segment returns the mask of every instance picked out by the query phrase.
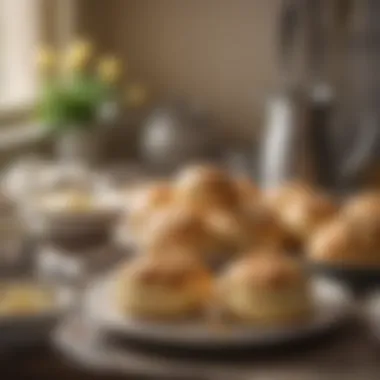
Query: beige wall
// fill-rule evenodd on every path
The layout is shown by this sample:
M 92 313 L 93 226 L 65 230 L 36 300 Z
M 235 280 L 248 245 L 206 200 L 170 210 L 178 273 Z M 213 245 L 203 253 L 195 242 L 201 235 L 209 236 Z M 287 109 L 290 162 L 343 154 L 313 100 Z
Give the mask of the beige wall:
M 85 0 L 81 1 L 83 12 L 87 19 L 87 26 L 95 30 L 103 45 L 115 49 L 128 61 L 130 76 L 146 81 L 148 85 L 163 93 L 167 91 L 178 91 L 193 97 L 207 108 L 218 121 L 221 127 L 239 136 L 249 136 L 260 125 L 266 99 L 275 84 L 276 72 L 274 52 L 275 41 L 274 37 L 276 9 L 280 0 Z

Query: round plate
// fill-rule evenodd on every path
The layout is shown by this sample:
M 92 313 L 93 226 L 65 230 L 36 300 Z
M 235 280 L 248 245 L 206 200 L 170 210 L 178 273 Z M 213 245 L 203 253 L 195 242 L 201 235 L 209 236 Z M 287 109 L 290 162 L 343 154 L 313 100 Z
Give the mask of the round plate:
M 324 263 L 307 262 L 306 265 L 311 272 L 322 277 L 341 282 L 344 284 L 356 293 L 366 292 L 374 288 L 380 287 L 380 268 L 376 269 L 377 268 L 354 267 L 342 265 L 335 265 Z
M 222 347 L 229 348 L 247 346 L 263 346 L 289 342 L 317 335 L 334 327 L 345 319 L 349 310 L 350 298 L 346 291 L 338 285 L 320 280 L 313 282 L 312 287 L 313 296 L 315 300 L 316 310 L 314 316 L 307 322 L 291 326 L 273 327 L 238 325 L 228 325 L 228 328 L 214 328 L 211 324 L 201 320 L 175 323 L 164 323 L 140 321 L 127 317 L 118 311 L 113 295 L 114 276 L 110 276 L 90 286 L 87 295 L 85 309 L 93 322 L 106 333 L 119 334 L 147 343 L 168 345 L 186 348 L 203 348 Z

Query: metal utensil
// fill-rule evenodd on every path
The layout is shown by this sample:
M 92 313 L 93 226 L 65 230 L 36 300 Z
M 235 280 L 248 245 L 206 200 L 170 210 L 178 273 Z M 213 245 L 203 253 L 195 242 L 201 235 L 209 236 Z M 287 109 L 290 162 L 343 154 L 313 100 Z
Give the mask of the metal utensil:
M 293 179 L 301 179 L 327 187 L 334 187 L 337 156 L 333 155 L 333 148 L 331 140 L 331 121 L 334 109 L 334 95 L 332 87 L 326 80 L 325 71 L 326 43 L 327 39 L 325 27 L 323 23 L 324 12 L 323 3 L 317 0 L 293 1 L 283 1 L 283 9 L 280 32 L 289 34 L 293 33 L 293 39 L 280 36 L 279 40 L 281 44 L 294 42 L 295 32 L 295 24 L 300 30 L 301 17 L 306 35 L 306 82 L 298 85 L 296 78 L 290 81 L 285 78 L 283 93 L 270 103 L 268 122 L 263 148 L 263 153 L 261 165 L 262 173 L 262 182 L 265 187 L 272 187 Z M 289 73 L 289 59 L 285 57 L 286 73 Z M 281 58 L 284 62 L 285 47 L 281 46 Z M 294 21 L 290 31 L 290 20 Z
M 281 91 L 269 102 L 267 114 L 267 123 L 265 127 L 260 162 L 260 182 L 263 187 L 270 187 L 277 186 L 288 179 L 300 176 L 307 177 L 307 149 L 304 143 L 308 139 L 304 136 L 306 111 L 305 95 L 298 84 L 299 80 L 293 77 L 292 66 L 296 37 L 300 28 L 302 5 L 302 0 L 284 0 L 281 8 L 278 34 L 279 56 L 281 75 Z

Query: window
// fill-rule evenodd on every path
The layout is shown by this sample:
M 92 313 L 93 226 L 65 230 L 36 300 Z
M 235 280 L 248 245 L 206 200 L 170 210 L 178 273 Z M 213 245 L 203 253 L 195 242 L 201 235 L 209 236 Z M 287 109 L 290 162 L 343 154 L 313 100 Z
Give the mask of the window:
M 65 44 L 70 37 L 74 29 L 74 5 L 77 0 L 0 0 L 0 124 L 4 124 L 22 119 L 30 113 L 29 111 L 35 102 L 38 85 L 38 78 L 35 63 L 35 54 L 39 44 L 43 42 L 55 46 Z
M 40 38 L 40 0 L 0 0 L 0 109 L 8 109 L 18 107 L 32 102 L 35 96 L 36 86 L 36 80 L 34 60 L 34 54 Z

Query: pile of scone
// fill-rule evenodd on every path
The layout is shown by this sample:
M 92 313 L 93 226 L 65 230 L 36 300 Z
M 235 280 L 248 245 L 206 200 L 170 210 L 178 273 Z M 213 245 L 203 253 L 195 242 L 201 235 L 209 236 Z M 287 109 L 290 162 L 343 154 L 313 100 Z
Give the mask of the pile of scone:
M 312 314 L 313 304 L 308 277 L 302 269 L 296 253 L 306 252 L 310 259 L 320 261 L 375 264 L 380 262 L 380 253 L 376 250 L 380 240 L 377 224 L 380 219 L 380 202 L 375 195 L 362 195 L 342 206 L 337 204 L 329 195 L 301 183 L 291 183 L 272 191 L 261 191 L 247 178 L 235 177 L 216 167 L 203 165 L 188 167 L 179 172 L 173 179 L 166 181 L 155 181 L 139 188 L 130 199 L 128 214 L 123 225 L 125 233 L 133 237 L 138 255 L 120 271 L 118 286 L 118 303 L 125 314 L 150 319 L 168 319 L 189 317 L 200 314 L 207 315 L 211 309 L 218 315 L 231 320 L 255 323 L 283 323 L 299 321 Z
M 326 208 L 321 212 L 311 200 L 305 203 L 306 209 L 318 209 L 318 215 L 309 219 L 301 216 L 303 222 L 288 220 L 295 233 L 285 227 L 282 217 L 277 213 L 278 203 L 283 203 L 283 209 L 287 208 L 287 197 L 293 196 L 297 186 L 277 194 L 264 194 L 247 178 L 236 178 L 217 168 L 209 166 L 194 166 L 183 169 L 172 181 L 157 181 L 138 189 L 132 198 L 124 228 L 127 233 L 132 235 L 139 254 L 120 271 L 118 286 L 118 302 L 125 314 L 148 319 L 170 319 L 191 317 L 195 315 L 217 315 L 229 320 L 257 323 L 289 323 L 299 321 L 311 315 L 312 305 L 308 279 L 301 267 L 287 252 L 301 241 L 306 223 L 308 231 L 330 215 L 333 208 L 327 199 L 317 197 L 315 202 Z M 305 191 L 305 198 L 309 191 L 300 186 L 300 191 Z

